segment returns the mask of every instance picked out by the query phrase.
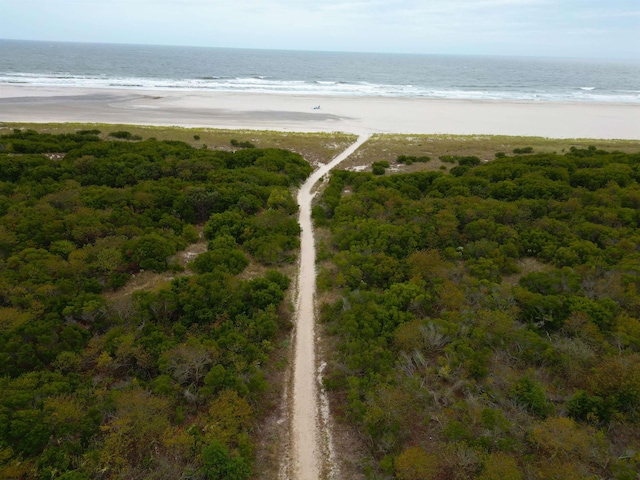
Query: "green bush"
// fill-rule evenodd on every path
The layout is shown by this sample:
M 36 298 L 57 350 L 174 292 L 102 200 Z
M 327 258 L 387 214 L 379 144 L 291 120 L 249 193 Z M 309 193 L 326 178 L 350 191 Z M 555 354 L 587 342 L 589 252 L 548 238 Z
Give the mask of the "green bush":
M 161 272 L 166 271 L 168 267 L 167 262 L 168 257 L 176 253 L 175 247 L 167 238 L 155 233 L 151 233 L 142 236 L 135 240 L 131 248 L 131 259 L 135 262 L 139 263 L 140 268 L 153 270 L 157 272 Z
M 256 146 L 252 143 L 248 141 L 239 141 L 233 138 L 230 142 L 231 145 L 235 147 L 241 148 L 250 149 L 256 148 Z
M 525 375 L 515 384 L 512 390 L 512 396 L 519 404 L 527 408 L 532 413 L 542 418 L 546 417 L 551 411 L 551 406 L 547 400 L 544 388 L 541 384 L 527 375 Z
M 201 471 L 207 479 L 214 480 L 243 480 L 249 477 L 251 470 L 249 461 L 241 456 L 237 455 L 233 456 L 229 453 L 229 449 L 221 442 L 214 440 L 207 446 L 203 448 L 202 453 L 203 466 Z
M 402 164 L 410 165 L 414 163 L 427 163 L 432 159 L 428 156 L 416 156 L 400 155 L 396 158 L 396 162 Z
M 514 154 L 528 154 L 533 153 L 533 148 L 531 147 L 525 147 L 521 148 L 515 148 L 513 151 Z
M 388 162 L 386 161 L 377 161 L 379 162 L 374 162 L 372 165 L 372 173 L 375 175 L 384 175 L 386 171 L 386 169 L 390 166 Z
M 612 405 L 608 405 L 601 397 L 588 395 L 585 391 L 579 390 L 567 401 L 567 409 L 570 417 L 576 420 L 587 421 L 599 421 L 607 423 L 610 421 L 612 413 Z
M 467 166 L 471 167 L 476 166 L 481 164 L 481 160 L 478 157 L 474 156 L 466 156 L 462 157 L 458 157 L 458 164 L 461 166 Z
M 218 249 L 206 252 L 199 255 L 192 261 L 190 265 L 193 270 L 201 274 L 223 270 L 228 271 L 230 274 L 235 275 L 243 271 L 249 263 L 247 257 L 238 249 L 229 250 L 223 249 Z
M 109 136 L 114 138 L 118 138 L 122 140 L 142 140 L 142 137 L 138 135 L 134 135 L 124 130 L 117 130 L 119 131 L 109 133 Z

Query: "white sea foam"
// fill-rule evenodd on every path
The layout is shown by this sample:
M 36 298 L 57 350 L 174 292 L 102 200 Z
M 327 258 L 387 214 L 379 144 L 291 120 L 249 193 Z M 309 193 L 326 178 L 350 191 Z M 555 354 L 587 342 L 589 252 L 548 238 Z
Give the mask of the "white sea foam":
M 580 87 L 574 90 L 542 91 L 528 91 L 522 88 L 514 88 L 507 91 L 492 88 L 480 89 L 468 85 L 463 88 L 428 88 L 407 84 L 403 85 L 381 84 L 366 82 L 346 82 L 318 80 L 313 81 L 297 80 L 275 80 L 260 76 L 226 78 L 214 76 L 209 77 L 180 79 L 132 77 L 118 77 L 102 75 L 72 75 L 66 72 L 53 72 L 45 74 L 23 73 L 0 73 L 0 84 L 35 86 L 96 88 L 105 89 L 115 88 L 122 89 L 166 90 L 259 93 L 295 95 L 326 96 L 369 96 L 472 100 L 504 100 L 609 102 L 640 103 L 640 93 L 636 91 L 600 92 L 594 87 Z
M 640 61 L 616 61 L 487 57 L 482 56 L 410 55 L 229 49 L 68 43 L 0 40 L 0 84 L 64 87 L 113 88 L 226 92 L 247 92 L 298 95 L 414 97 L 452 99 L 599 102 L 640 102 Z

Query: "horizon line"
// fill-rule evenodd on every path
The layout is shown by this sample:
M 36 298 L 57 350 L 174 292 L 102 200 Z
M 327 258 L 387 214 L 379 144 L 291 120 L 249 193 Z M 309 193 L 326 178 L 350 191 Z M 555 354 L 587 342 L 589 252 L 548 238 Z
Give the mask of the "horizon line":
M 332 50 L 310 49 L 282 48 L 242 47 L 224 46 L 196 45 L 158 43 L 141 43 L 119 42 L 87 41 L 26 39 L 14 38 L 0 38 L 0 42 L 4 41 L 13 42 L 54 43 L 96 45 L 133 46 L 179 48 L 195 48 L 229 50 L 245 50 L 291 52 L 326 53 L 350 54 L 391 55 L 414 56 L 441 56 L 519 58 L 534 59 L 597 61 L 616 61 L 640 63 L 640 57 L 605 57 L 571 56 L 533 55 L 522 55 L 491 53 L 430 53 L 420 52 L 386 51 Z

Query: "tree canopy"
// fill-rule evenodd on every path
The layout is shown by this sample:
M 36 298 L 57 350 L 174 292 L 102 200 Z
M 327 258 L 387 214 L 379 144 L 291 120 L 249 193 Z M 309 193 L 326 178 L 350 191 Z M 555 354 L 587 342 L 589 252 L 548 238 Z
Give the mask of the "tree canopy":
M 635 478 L 640 467 L 640 345 L 639 260 L 640 154 L 605 152 L 593 147 L 556 154 L 501 155 L 496 160 L 483 164 L 472 157 L 451 159 L 458 164 L 449 173 L 431 172 L 377 176 L 370 173 L 335 171 L 313 211 L 317 228 L 329 228 L 330 240 L 322 246 L 318 285 L 334 299 L 321 307 L 325 330 L 337 343 L 324 383 L 345 420 L 357 428 L 369 455 L 364 461 L 373 478 L 423 479 L 552 478 Z
M 196 149 L 179 141 L 139 141 L 122 131 L 110 135 L 118 140 L 101 141 L 94 130 L 56 136 L 25 129 L 0 137 L 0 255 L 0 477 L 50 479 L 247 478 L 252 472 L 256 420 L 268 410 L 265 368 L 278 338 L 289 328 L 288 310 L 283 303 L 290 279 L 276 269 L 295 260 L 299 232 L 291 192 L 312 170 L 298 154 L 276 149 L 254 149 L 231 152 Z M 202 226 L 209 242 L 207 251 L 194 259 L 187 276 L 174 255 L 199 239 L 195 225 Z M 126 292 L 131 280 L 145 270 L 176 277 L 154 288 Z M 263 274 L 240 277 L 250 262 L 264 265 Z

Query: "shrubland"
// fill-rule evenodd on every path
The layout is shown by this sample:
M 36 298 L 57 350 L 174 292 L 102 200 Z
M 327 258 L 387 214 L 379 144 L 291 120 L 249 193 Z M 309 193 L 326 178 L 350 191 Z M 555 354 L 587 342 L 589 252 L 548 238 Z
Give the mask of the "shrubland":
M 280 271 L 295 260 L 299 230 L 292 192 L 312 169 L 298 154 L 278 149 L 248 149 L 235 152 L 196 148 L 176 140 L 138 140 L 126 131 L 116 131 L 116 140 L 103 140 L 96 129 L 57 134 L 18 129 L 0 137 L 0 422 L 0 478 L 74 479 L 141 478 L 245 479 L 253 473 L 257 420 L 271 409 L 267 368 L 277 344 L 291 326 L 285 296 L 291 279 Z M 176 278 L 152 289 L 120 293 L 142 271 L 166 272 Z M 191 262 L 187 276 L 173 255 L 199 239 L 196 224 L 204 233 L 208 250 Z M 262 265 L 262 275 L 241 276 L 250 263 Z
M 198 149 L 207 148 L 217 150 L 234 150 L 239 148 L 232 144 L 231 140 L 239 144 L 254 145 L 258 148 L 283 148 L 300 154 L 311 164 L 327 162 L 355 141 L 356 135 L 334 132 L 319 132 L 309 133 L 247 130 L 232 130 L 205 128 L 189 128 L 173 126 L 165 126 L 105 124 L 47 123 L 42 124 L 28 123 L 0 123 L 0 135 L 10 133 L 13 128 L 34 129 L 41 133 L 52 134 L 87 134 L 94 135 L 104 140 L 113 140 L 112 133 L 117 133 L 126 137 L 139 137 L 145 140 L 154 139 L 158 141 L 182 141 Z
M 470 155 L 454 157 L 450 173 L 433 171 L 381 176 L 336 170 L 312 211 L 317 228 L 323 232 L 317 284 L 328 300 L 320 306 L 323 330 L 335 346 L 324 381 L 335 411 L 344 422 L 357 430 L 366 453 L 360 464 L 368 478 L 427 479 L 545 479 L 598 478 L 635 479 L 640 466 L 640 304 L 637 291 L 640 284 L 640 154 L 573 147 L 564 154 L 520 150 L 527 155 L 502 155 L 487 164 Z

